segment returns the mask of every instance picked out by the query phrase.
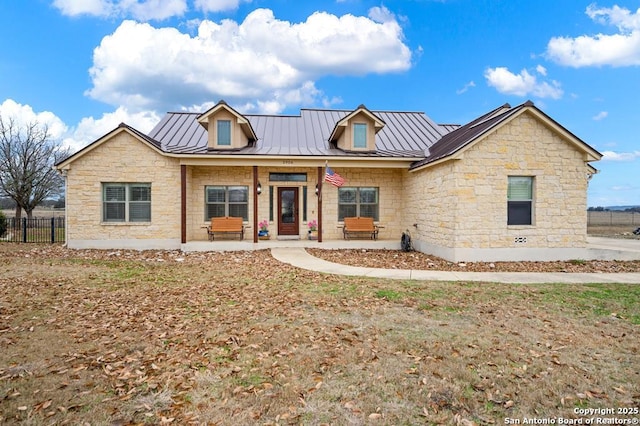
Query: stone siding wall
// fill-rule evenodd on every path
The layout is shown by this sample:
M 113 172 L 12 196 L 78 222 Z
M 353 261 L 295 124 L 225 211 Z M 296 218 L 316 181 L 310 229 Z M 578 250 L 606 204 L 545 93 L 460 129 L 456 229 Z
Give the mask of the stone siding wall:
M 96 148 L 73 162 L 67 173 L 67 192 L 66 196 L 68 213 L 67 232 L 68 241 L 73 245 L 73 240 L 161 240 L 180 239 L 180 169 L 177 160 L 162 156 L 126 132 L 121 132 L 106 143 Z M 151 223 L 106 223 L 102 221 L 102 184 L 110 182 L 135 183 L 151 183 Z
M 217 185 L 224 186 L 247 186 L 249 190 L 248 201 L 249 222 L 244 223 L 251 225 L 253 222 L 253 176 L 252 167 L 246 167 L 234 166 L 222 167 L 219 166 L 215 167 L 187 167 L 187 241 L 198 240 L 206 240 L 208 237 L 205 227 L 211 223 L 205 219 L 205 186 Z M 251 240 L 253 234 L 251 229 L 249 232 L 245 232 L 245 239 Z
M 401 234 L 407 225 L 402 219 L 405 207 L 403 196 L 403 176 L 406 170 L 390 169 L 345 169 L 337 168 L 335 169 L 346 181 L 344 187 L 379 187 L 379 224 L 384 227 L 379 231 L 379 239 L 395 239 L 400 240 Z M 325 182 L 323 188 L 323 218 L 324 228 L 323 238 L 328 240 L 335 239 L 342 239 L 342 229 L 337 226 L 341 224 L 338 220 L 338 188 Z
M 422 241 L 432 245 L 444 247 L 453 247 L 456 235 L 457 213 L 455 166 L 455 162 L 448 162 L 414 172 L 406 172 L 404 195 L 405 212 L 403 222 L 408 224 L 412 238 L 415 242 Z
M 416 220 L 419 225 L 415 237 L 429 246 L 435 246 L 445 249 L 529 249 L 584 248 L 586 243 L 586 224 L 587 166 L 584 161 L 584 154 L 531 114 L 524 113 L 492 133 L 465 151 L 462 159 L 449 161 L 408 175 L 406 196 L 414 199 L 413 204 L 407 199 L 409 221 Z M 507 226 L 507 196 L 508 176 L 534 176 L 533 224 L 529 226 Z M 412 194 L 422 194 L 418 199 Z
M 456 246 L 468 248 L 475 247 L 491 248 L 500 247 L 573 248 L 586 246 L 587 166 L 584 161 L 584 154 L 530 114 L 526 113 L 496 131 L 464 153 L 464 159 L 456 164 L 458 211 L 459 220 L 456 231 Z M 533 224 L 529 226 L 507 226 L 507 196 L 508 176 L 534 176 L 533 211 Z

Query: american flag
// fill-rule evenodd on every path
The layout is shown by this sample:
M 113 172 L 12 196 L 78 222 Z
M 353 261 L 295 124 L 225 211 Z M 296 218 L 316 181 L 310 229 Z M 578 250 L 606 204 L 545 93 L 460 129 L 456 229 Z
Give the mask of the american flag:
M 345 182 L 345 179 L 337 173 L 335 172 L 327 165 L 326 167 L 326 171 L 324 181 L 328 182 L 337 187 L 341 187 Z

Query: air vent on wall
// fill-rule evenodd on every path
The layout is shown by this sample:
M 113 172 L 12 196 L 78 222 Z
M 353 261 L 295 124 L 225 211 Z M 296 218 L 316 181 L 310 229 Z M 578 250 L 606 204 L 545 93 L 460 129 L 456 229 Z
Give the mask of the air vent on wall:
M 515 237 L 514 239 L 514 243 L 517 244 L 526 244 L 527 242 L 527 237 L 522 237 L 522 236 L 520 237 Z

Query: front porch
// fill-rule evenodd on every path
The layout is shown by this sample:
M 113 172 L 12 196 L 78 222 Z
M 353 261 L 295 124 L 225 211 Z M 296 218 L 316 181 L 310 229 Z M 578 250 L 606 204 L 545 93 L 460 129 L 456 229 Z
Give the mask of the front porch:
M 389 239 L 375 240 L 368 239 L 348 240 L 326 240 L 322 242 L 307 239 L 283 240 L 272 239 L 270 240 L 260 240 L 256 243 L 250 240 L 193 241 L 185 243 L 181 245 L 181 250 L 187 252 L 210 251 L 245 251 L 262 250 L 276 248 L 310 248 L 333 249 L 381 249 L 400 250 L 400 239 L 393 240 Z
M 375 224 L 382 229 L 378 237 L 399 244 L 400 236 L 406 227 L 402 222 L 403 205 L 402 184 L 405 164 L 382 164 L 373 161 L 362 164 L 336 161 L 348 184 L 338 188 L 324 183 L 324 166 L 317 166 L 317 159 L 293 162 L 288 160 L 284 165 L 276 160 L 266 160 L 259 166 L 247 166 L 239 159 L 235 165 L 219 164 L 211 159 L 207 161 L 181 165 L 181 245 L 186 251 L 219 250 L 255 249 L 319 243 L 306 240 L 309 224 L 314 223 L 322 240 L 346 247 L 351 247 L 343 238 L 343 217 L 365 216 L 374 218 Z M 206 240 L 211 217 L 242 217 L 245 228 L 243 241 L 229 241 L 216 239 L 217 246 Z M 259 239 L 258 232 L 265 226 L 271 235 L 271 240 L 266 241 Z M 354 247 L 360 247 L 364 242 L 356 242 Z

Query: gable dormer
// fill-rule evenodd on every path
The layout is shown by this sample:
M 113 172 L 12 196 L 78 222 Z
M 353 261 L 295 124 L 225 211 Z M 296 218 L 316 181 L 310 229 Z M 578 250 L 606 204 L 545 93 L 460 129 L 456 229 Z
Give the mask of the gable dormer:
M 330 143 L 335 143 L 338 148 L 346 151 L 367 152 L 371 152 L 376 150 L 375 136 L 377 132 L 383 128 L 385 123 L 362 104 L 358 108 L 337 122 L 335 127 L 329 139 Z
M 257 137 L 249 121 L 242 115 L 229 106 L 225 101 L 221 100 L 213 107 L 198 117 L 198 122 L 207 129 L 208 137 L 208 148 L 216 150 L 234 150 L 244 148 L 257 141 Z

